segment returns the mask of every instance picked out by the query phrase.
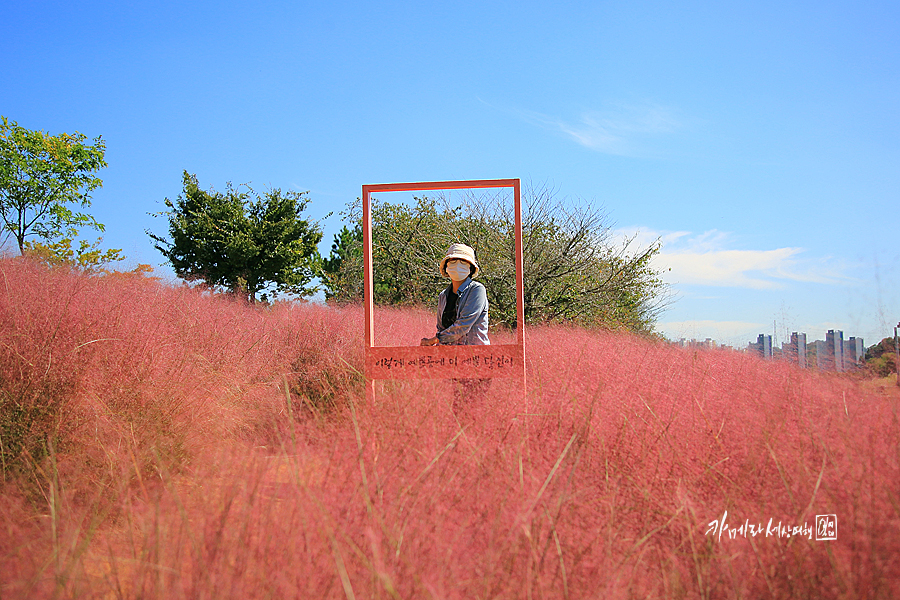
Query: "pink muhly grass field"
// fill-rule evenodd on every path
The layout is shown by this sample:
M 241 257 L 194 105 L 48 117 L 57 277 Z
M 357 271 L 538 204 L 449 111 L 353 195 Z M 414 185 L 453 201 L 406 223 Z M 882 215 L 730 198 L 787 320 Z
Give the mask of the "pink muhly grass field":
M 486 394 L 454 414 L 451 381 L 380 382 L 374 403 L 365 403 L 361 308 L 334 309 L 311 303 L 248 306 L 228 298 L 127 275 L 92 276 L 47 269 L 20 259 L 1 259 L 0 264 L 0 439 L 0 598 L 892 598 L 900 596 L 900 395 L 860 379 L 808 372 L 734 352 L 685 350 L 623 334 L 550 326 L 527 330 L 528 393 L 515 380 L 495 380 Z M 434 332 L 432 313 L 384 308 L 377 313 L 378 344 L 409 345 Z M 816 541 L 816 515 L 837 515 L 837 540 Z M 771 525 L 809 527 L 789 537 L 765 531 Z M 745 522 L 763 527 L 755 537 L 744 528 Z

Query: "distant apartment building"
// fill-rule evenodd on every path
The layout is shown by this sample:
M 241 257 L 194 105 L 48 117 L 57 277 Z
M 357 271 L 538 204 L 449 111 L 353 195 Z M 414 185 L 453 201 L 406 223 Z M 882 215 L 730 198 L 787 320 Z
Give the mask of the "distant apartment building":
M 843 348 L 844 365 L 846 369 L 857 368 L 865 363 L 865 356 L 866 350 L 863 339 L 851 336 L 848 340 L 844 341 Z
M 782 357 L 789 362 L 802 368 L 807 368 L 808 364 L 807 359 L 807 337 L 805 333 L 792 332 L 790 343 L 782 343 Z
M 825 347 L 825 369 L 840 372 L 844 372 L 843 347 L 843 332 L 839 330 L 828 330 L 826 334 Z
M 816 367 L 821 370 L 829 369 L 826 347 L 826 342 L 822 340 L 816 340 L 812 343 L 816 359 Z M 833 368 L 833 360 L 830 367 Z
M 749 349 L 762 358 L 767 359 L 772 359 L 772 335 L 759 334 L 757 342 L 749 344 Z
M 823 370 L 842 372 L 862 366 L 865 362 L 866 349 L 863 338 L 851 337 L 845 341 L 842 330 L 828 330 L 824 340 L 807 341 L 807 334 L 795 332 L 791 334 L 790 342 L 783 342 L 781 348 L 781 358 L 802 368 L 814 367 Z M 748 342 L 747 351 L 767 359 L 773 358 L 772 335 L 759 334 L 756 342 Z
M 683 348 L 702 349 L 718 349 L 719 346 L 714 339 L 707 338 L 703 341 L 699 341 L 695 339 L 688 340 L 685 338 L 681 338 L 673 344 Z

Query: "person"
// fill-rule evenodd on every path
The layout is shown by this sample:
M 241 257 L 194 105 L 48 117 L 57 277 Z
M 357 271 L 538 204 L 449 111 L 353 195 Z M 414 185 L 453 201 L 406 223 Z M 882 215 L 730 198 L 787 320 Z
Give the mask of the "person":
M 436 336 L 421 339 L 421 346 L 441 345 L 490 345 L 488 333 L 488 302 L 485 286 L 472 280 L 480 271 L 473 248 L 461 243 L 456 243 L 451 245 L 440 264 L 440 271 L 442 275 L 449 278 L 451 282 L 439 295 L 438 302 Z M 484 394 L 490 385 L 491 379 L 456 379 L 454 411 L 459 409 L 462 402 Z
M 421 345 L 489 345 L 488 328 L 488 301 L 485 287 L 480 283 L 473 280 L 480 271 L 473 248 L 461 243 L 456 243 L 451 245 L 440 264 L 440 271 L 442 275 L 449 278 L 451 282 L 440 294 L 438 299 L 437 330 L 435 337 L 421 339 Z

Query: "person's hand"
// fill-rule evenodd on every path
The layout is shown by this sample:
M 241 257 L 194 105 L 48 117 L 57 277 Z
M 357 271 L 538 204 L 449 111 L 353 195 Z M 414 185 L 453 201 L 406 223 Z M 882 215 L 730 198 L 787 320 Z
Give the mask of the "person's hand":
M 434 346 L 439 344 L 439 340 L 437 336 L 430 338 L 422 338 L 420 344 L 422 346 Z

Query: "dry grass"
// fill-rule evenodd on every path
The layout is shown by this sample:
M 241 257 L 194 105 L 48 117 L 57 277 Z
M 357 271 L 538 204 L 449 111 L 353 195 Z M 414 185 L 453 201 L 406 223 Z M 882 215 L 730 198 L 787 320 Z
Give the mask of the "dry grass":
M 0 503 L 0 598 L 893 598 L 900 594 L 900 397 L 886 386 L 816 374 L 730 352 L 691 352 L 623 335 L 555 327 L 528 330 L 529 393 L 497 379 L 487 395 L 454 415 L 452 390 L 442 381 L 385 383 L 372 406 L 363 402 L 361 311 L 301 304 L 258 308 L 134 277 L 92 277 L 44 269 L 17 259 L 0 260 L 0 388 L 3 480 Z M 751 521 L 815 526 L 816 514 L 837 514 L 838 540 L 706 533 L 725 512 L 732 529 Z M 384 311 L 378 320 L 382 343 L 412 343 L 430 331 L 432 316 L 414 311 Z

